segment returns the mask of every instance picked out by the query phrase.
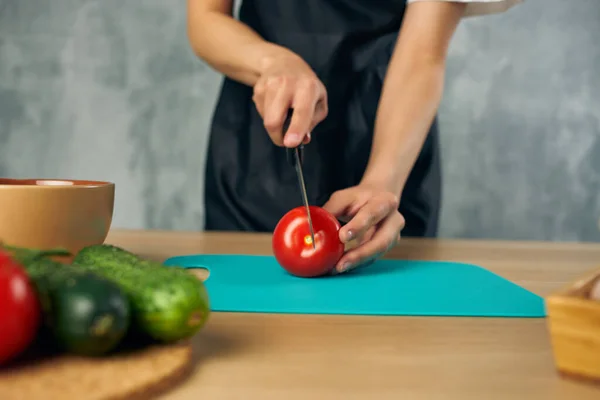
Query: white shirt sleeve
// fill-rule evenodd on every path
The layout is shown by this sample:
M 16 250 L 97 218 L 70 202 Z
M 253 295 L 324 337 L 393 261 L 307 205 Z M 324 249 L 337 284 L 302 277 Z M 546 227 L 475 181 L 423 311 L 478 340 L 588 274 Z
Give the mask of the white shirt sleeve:
M 407 0 L 407 4 L 422 1 L 442 1 L 453 2 L 468 3 L 465 12 L 465 17 L 506 12 L 511 7 L 523 2 L 525 0 Z

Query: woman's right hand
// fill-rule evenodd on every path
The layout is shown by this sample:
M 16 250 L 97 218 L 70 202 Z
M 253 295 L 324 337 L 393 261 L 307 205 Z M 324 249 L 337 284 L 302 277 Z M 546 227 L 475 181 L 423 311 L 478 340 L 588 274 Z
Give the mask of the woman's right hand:
M 307 63 L 295 54 L 287 54 L 268 60 L 254 88 L 253 100 L 259 113 L 263 119 L 264 125 L 271 139 L 275 145 L 293 148 L 310 141 L 310 135 L 315 126 L 327 117 L 328 111 L 326 88 Z M 289 108 L 293 108 L 293 115 L 287 132 L 283 132 L 283 127 Z

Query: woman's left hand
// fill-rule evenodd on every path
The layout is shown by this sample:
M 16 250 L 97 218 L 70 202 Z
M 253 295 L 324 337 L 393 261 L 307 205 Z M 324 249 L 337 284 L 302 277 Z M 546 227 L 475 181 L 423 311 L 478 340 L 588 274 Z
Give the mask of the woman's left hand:
M 337 218 L 347 223 L 339 230 L 340 240 L 347 245 L 351 242 L 357 242 L 356 246 L 347 251 L 339 261 L 333 273 L 343 273 L 358 267 L 369 265 L 397 244 L 400 238 L 400 234 L 405 224 L 404 217 L 398 212 L 399 200 L 398 196 L 388 191 L 363 184 L 335 192 L 323 207 Z

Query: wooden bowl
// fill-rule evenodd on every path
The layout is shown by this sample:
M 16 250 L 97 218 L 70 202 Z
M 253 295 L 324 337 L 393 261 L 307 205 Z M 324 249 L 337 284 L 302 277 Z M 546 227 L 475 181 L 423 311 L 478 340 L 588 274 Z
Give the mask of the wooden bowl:
M 0 178 L 0 242 L 8 245 L 42 249 L 47 249 L 60 247 L 75 253 L 85 246 L 103 243 L 111 226 L 114 205 L 115 185 L 108 182 L 58 179 L 8 179 Z
M 596 270 L 555 293 L 547 297 L 546 301 L 548 325 L 553 352 L 555 365 L 560 374 L 568 377 L 600 383 L 600 300 L 594 300 L 589 297 L 596 283 L 600 280 L 600 270 Z

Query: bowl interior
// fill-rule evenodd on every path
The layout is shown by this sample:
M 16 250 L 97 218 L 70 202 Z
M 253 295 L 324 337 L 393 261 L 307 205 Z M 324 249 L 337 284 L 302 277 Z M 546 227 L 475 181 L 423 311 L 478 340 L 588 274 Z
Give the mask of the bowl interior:
M 0 178 L 0 186 L 16 186 L 20 187 L 27 186 L 32 186 L 37 187 L 41 186 L 46 187 L 46 186 L 57 187 L 97 187 L 111 185 L 110 182 L 86 180 L 58 179 L 36 179 L 32 178 L 22 179 Z

